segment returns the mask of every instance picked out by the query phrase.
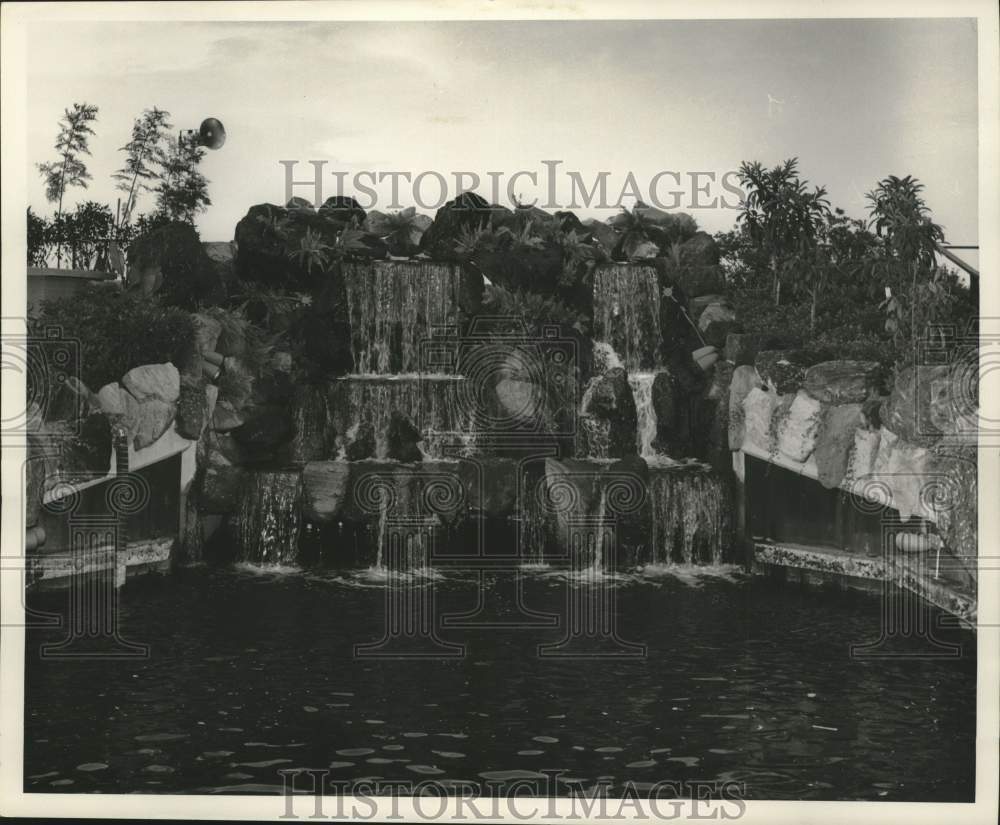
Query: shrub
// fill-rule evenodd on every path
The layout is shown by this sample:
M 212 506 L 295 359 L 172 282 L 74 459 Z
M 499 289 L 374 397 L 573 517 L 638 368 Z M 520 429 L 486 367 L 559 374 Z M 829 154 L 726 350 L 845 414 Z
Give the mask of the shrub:
M 162 301 L 167 304 L 195 310 L 199 305 L 217 303 L 224 299 L 224 291 L 219 275 L 202 247 L 197 231 L 190 224 L 175 221 L 155 226 L 145 234 L 135 238 L 129 246 L 129 267 L 140 272 L 145 268 L 158 265 L 161 269 L 163 280 L 159 293 Z
M 196 355 L 192 317 L 182 310 L 164 305 L 155 299 L 135 292 L 124 292 L 117 285 L 92 288 L 72 297 L 43 302 L 40 313 L 29 321 L 29 335 L 44 338 L 46 327 L 60 326 L 62 338 L 77 342 L 80 359 L 80 377 L 87 386 L 95 391 L 107 383 L 118 381 L 131 369 L 142 364 L 171 362 L 181 370 Z M 29 373 L 29 397 L 32 392 L 31 377 Z

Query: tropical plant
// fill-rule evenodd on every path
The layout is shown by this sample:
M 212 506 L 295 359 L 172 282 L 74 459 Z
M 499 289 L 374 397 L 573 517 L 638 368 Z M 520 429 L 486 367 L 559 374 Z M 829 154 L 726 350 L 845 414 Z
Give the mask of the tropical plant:
M 206 153 L 195 141 L 188 139 L 179 139 L 167 148 L 159 162 L 161 167 L 155 188 L 157 211 L 174 220 L 193 224 L 195 216 L 211 205 L 208 189 L 208 181 L 197 168 Z
M 416 210 L 411 208 L 386 215 L 383 220 L 383 225 L 385 232 L 383 238 L 387 243 L 391 251 L 397 254 L 407 254 L 415 250 L 415 246 L 412 239 L 415 228 Z
M 221 328 L 220 339 L 224 338 L 228 340 L 241 342 L 239 359 L 250 373 L 259 377 L 269 374 L 273 369 L 273 356 L 284 336 L 284 332 L 270 332 L 248 319 L 244 305 L 236 308 L 212 307 L 205 310 L 208 316 L 219 322 Z
M 810 256 L 820 227 L 829 208 L 825 187 L 816 187 L 810 192 L 808 182 L 800 179 L 797 158 L 793 158 L 767 171 L 760 162 L 743 162 L 737 176 L 746 193 L 737 221 L 746 229 L 754 243 L 762 247 L 769 258 L 775 304 L 780 305 L 782 284 L 788 276 L 796 272 L 796 264 L 801 263 L 801 258 Z
M 287 252 L 289 258 L 297 262 L 308 274 L 312 274 L 313 269 L 317 268 L 321 271 L 326 271 L 329 265 L 331 256 L 334 251 L 333 247 L 323 241 L 321 234 L 308 227 L 300 241 L 299 249 Z
M 64 214 L 57 220 L 59 236 L 68 249 L 71 268 L 92 269 L 105 250 L 113 232 L 114 219 L 109 206 L 92 201 L 88 201 L 78 204 L 73 212 Z
M 39 163 L 37 167 L 45 182 L 47 201 L 57 204 L 56 220 L 62 216 L 63 200 L 67 189 L 74 186 L 86 188 L 91 177 L 81 156 L 90 154 L 89 137 L 95 133 L 91 126 L 97 119 L 98 107 L 84 103 L 74 103 L 71 109 L 66 109 L 60 123 L 54 148 L 60 156 L 58 161 Z M 61 261 L 61 244 L 56 243 L 57 268 Z
M 157 180 L 166 155 L 164 144 L 167 134 L 172 127 L 169 121 L 169 112 L 155 108 L 145 110 L 134 122 L 130 141 L 119 150 L 127 153 L 125 164 L 111 176 L 118 181 L 117 188 L 128 194 L 119 216 L 119 226 L 128 224 L 138 196 L 141 191 L 152 191 Z
M 652 225 L 644 214 L 638 209 L 629 210 L 622 206 L 622 213 L 618 217 L 615 226 L 621 233 L 619 241 L 616 247 L 617 258 L 626 258 L 631 259 L 644 244 L 651 243 Z
M 867 195 L 870 205 L 871 226 L 883 241 L 880 255 L 874 257 L 869 268 L 870 273 L 885 284 L 885 298 L 881 305 L 886 313 L 886 330 L 897 338 L 914 343 L 927 327 L 946 315 L 955 297 L 949 291 L 945 271 L 936 264 L 937 245 L 944 239 L 943 229 L 930 218 L 930 211 L 923 198 L 923 185 L 910 175 L 905 177 L 887 176 Z
M 236 302 L 235 311 L 240 313 L 267 328 L 272 328 L 279 318 L 285 318 L 291 313 L 311 302 L 309 295 L 302 293 L 291 293 L 261 285 L 253 282 L 243 282 L 233 297 Z
M 477 253 L 488 250 L 492 250 L 496 248 L 498 238 L 486 220 L 475 226 L 466 225 L 462 226 L 455 240 L 455 252 L 460 259 L 468 260 L 474 257 Z
M 588 279 L 596 265 L 607 260 L 607 255 L 599 245 L 585 243 L 582 237 L 575 230 L 563 231 L 556 232 L 555 239 L 562 251 L 563 259 L 563 265 L 559 283 L 561 287 L 573 287 Z
M 181 370 L 195 355 L 193 322 L 189 313 L 177 308 L 164 306 L 156 298 L 122 290 L 118 284 L 89 287 L 71 297 L 43 302 L 38 313 L 29 320 L 29 332 L 43 337 L 46 327 L 58 326 L 65 338 L 74 341 L 79 350 L 80 378 L 87 386 L 95 391 L 109 382 L 119 381 L 127 371 L 138 365 L 170 361 Z

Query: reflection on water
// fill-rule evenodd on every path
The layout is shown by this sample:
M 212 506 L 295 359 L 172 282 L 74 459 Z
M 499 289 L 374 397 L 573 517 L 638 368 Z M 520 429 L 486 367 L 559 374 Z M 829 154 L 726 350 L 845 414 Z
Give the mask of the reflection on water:
M 729 781 L 745 783 L 748 798 L 969 801 L 974 791 L 975 637 L 961 635 L 964 657 L 957 660 L 854 661 L 848 645 L 878 639 L 880 603 L 871 597 L 774 588 L 732 569 L 660 566 L 599 577 L 600 586 L 615 588 L 615 628 L 622 640 L 646 645 L 646 655 L 611 661 L 539 656 L 539 647 L 560 642 L 568 609 L 598 581 L 591 570 L 569 572 L 537 565 L 512 573 L 457 573 L 425 570 L 388 580 L 384 571 L 312 571 L 289 568 L 194 569 L 164 579 L 133 583 L 123 592 L 121 626 L 126 639 L 152 645 L 149 660 L 43 661 L 36 655 L 41 643 L 58 639 L 58 630 L 28 632 L 25 789 L 33 792 L 278 793 L 283 768 L 327 768 L 335 778 L 489 780 L 560 773 L 556 792 L 603 783 L 613 791 L 629 780 L 640 790 L 658 782 Z M 354 658 L 354 645 L 370 645 L 386 635 L 387 586 L 434 590 L 439 632 L 446 642 L 465 645 L 464 656 L 443 659 Z M 557 625 L 527 620 L 522 626 L 486 627 L 492 615 L 508 619 L 521 606 L 537 616 L 557 615 Z M 442 614 L 477 615 L 475 627 L 440 624 Z M 38 603 L 47 610 L 61 609 L 66 597 L 51 593 Z

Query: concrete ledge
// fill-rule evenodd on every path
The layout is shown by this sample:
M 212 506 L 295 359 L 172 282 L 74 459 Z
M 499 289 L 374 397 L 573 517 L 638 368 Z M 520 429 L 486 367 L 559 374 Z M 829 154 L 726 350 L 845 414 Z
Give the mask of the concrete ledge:
M 170 571 L 171 555 L 175 542 L 174 537 L 162 537 L 128 543 L 123 557 L 116 558 L 112 547 L 101 547 L 86 553 L 78 560 L 71 550 L 27 557 L 25 563 L 27 589 L 67 589 L 75 577 L 107 572 L 114 568 L 116 588 L 122 586 L 128 578 L 145 573 Z
M 890 583 L 902 587 L 956 618 L 965 627 L 975 630 L 977 618 L 977 594 L 967 592 L 953 584 L 929 575 L 928 568 L 917 564 L 916 558 L 900 554 L 888 558 L 863 556 L 830 548 L 756 541 L 753 549 L 752 572 L 759 574 L 776 569 L 788 569 L 798 580 L 809 583 L 829 582 L 853 589 L 866 590 L 882 590 L 873 583 Z

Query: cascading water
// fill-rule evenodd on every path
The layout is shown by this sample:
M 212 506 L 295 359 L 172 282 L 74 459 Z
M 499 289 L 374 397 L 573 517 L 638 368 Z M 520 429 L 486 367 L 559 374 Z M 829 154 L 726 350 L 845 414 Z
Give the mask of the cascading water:
M 579 407 L 579 414 L 577 418 L 576 449 L 576 455 L 580 458 L 607 459 L 610 454 L 610 423 L 606 420 L 594 417 L 587 413 L 593 395 L 601 380 L 600 375 L 591 378 L 583 394 Z
M 302 464 L 312 460 L 321 460 L 328 457 L 332 446 L 329 430 L 329 411 L 326 387 L 308 385 L 296 390 L 291 409 L 294 434 L 290 449 L 292 464 Z
M 661 365 L 660 344 L 660 290 L 657 272 L 653 266 L 630 264 L 608 264 L 597 267 L 594 274 L 594 330 L 595 338 L 610 345 L 617 354 L 629 372 L 654 369 Z
M 235 521 L 239 560 L 256 564 L 293 564 L 297 561 L 299 536 L 301 525 L 302 483 L 299 471 L 262 471 L 250 472 L 243 488 Z
M 638 372 L 629 375 L 629 382 L 634 398 L 637 415 L 637 447 L 639 455 L 646 459 L 657 458 L 657 453 L 652 444 L 656 438 L 658 423 L 656 411 L 653 402 L 653 386 L 656 375 L 651 372 Z
M 607 488 L 602 485 L 598 507 L 596 524 L 591 536 L 593 544 L 593 552 L 590 570 L 591 574 L 597 576 L 602 574 L 604 570 L 604 559 L 605 527 L 607 508 Z
M 471 449 L 472 424 L 470 411 L 464 409 L 458 389 L 459 379 L 454 376 L 405 375 L 380 378 L 372 377 L 350 376 L 332 381 L 328 396 L 331 424 L 340 437 L 341 447 L 361 425 L 370 426 L 376 438 L 375 458 L 388 458 L 386 435 L 394 412 L 403 415 L 418 429 L 423 440 L 421 448 L 425 457 L 442 458 L 465 454 Z
M 699 466 L 680 466 L 651 471 L 649 489 L 652 502 L 652 531 L 647 564 L 720 564 L 729 541 L 730 526 L 727 493 L 723 480 L 709 469 Z
M 428 344 L 432 336 L 457 327 L 460 283 L 459 267 L 449 264 L 415 261 L 395 262 L 380 261 L 369 263 L 344 263 L 343 271 L 349 309 L 355 374 L 395 374 L 425 372 L 448 372 L 452 366 L 438 362 L 431 366 Z

